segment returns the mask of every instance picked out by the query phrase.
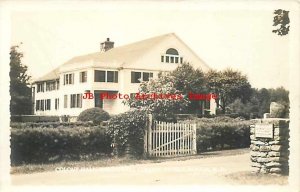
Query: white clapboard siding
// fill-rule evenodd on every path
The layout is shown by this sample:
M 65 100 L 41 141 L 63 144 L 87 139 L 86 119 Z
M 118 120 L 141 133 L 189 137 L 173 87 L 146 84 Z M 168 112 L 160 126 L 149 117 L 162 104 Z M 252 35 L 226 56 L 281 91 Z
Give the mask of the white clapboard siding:
M 196 154 L 196 124 L 180 123 L 170 123 L 158 121 L 154 121 L 152 128 L 147 131 L 148 136 L 147 137 L 147 150 L 150 156 L 170 156 L 187 155 L 191 155 Z

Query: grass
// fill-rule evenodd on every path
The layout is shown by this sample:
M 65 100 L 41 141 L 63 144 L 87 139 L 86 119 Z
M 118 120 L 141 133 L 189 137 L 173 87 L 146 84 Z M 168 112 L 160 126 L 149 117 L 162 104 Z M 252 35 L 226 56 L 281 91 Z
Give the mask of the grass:
M 242 154 L 250 152 L 248 148 L 242 149 L 226 150 L 218 151 L 204 152 L 199 154 L 190 156 L 168 157 L 160 157 L 154 158 L 154 157 L 147 159 L 122 158 L 103 157 L 99 159 L 95 160 L 75 161 L 63 161 L 51 164 L 27 164 L 16 166 L 11 167 L 11 174 L 27 174 L 39 172 L 54 171 L 58 168 L 64 167 L 75 168 L 82 168 L 80 169 L 88 168 L 86 169 L 101 167 L 106 167 L 117 166 L 128 165 L 148 163 L 157 163 L 169 161 L 183 161 L 191 159 L 207 158 L 221 156 L 225 156 Z
M 280 185 L 284 185 L 288 184 L 288 176 L 273 174 L 252 173 L 250 173 L 252 172 L 236 172 L 238 173 L 234 173 L 227 175 L 226 176 L 226 177 L 231 184 L 250 185 L 275 185 L 273 184 Z

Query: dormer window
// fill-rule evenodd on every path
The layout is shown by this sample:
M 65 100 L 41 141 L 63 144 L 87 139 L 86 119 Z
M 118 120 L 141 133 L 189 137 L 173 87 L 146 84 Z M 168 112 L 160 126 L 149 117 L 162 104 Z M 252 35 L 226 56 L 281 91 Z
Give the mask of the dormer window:
M 168 63 L 181 63 L 183 62 L 183 58 L 181 57 L 180 56 L 177 50 L 173 48 L 169 48 L 164 55 L 161 56 L 161 62 Z

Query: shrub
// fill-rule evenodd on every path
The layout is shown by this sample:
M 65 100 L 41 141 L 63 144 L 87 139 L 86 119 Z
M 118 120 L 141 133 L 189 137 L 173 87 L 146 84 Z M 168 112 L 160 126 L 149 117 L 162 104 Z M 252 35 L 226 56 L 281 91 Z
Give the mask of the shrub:
M 91 122 L 80 122 L 80 121 L 78 122 L 41 122 L 22 122 L 24 123 L 18 122 L 11 122 L 10 125 L 12 129 L 16 129 L 31 128 L 72 128 L 80 126 L 87 127 L 94 127 L 94 124 Z
M 134 109 L 129 111 L 115 116 L 110 119 L 108 126 L 108 133 L 113 141 L 116 145 L 118 154 L 120 155 L 124 154 L 126 144 L 130 145 L 134 156 L 140 156 L 143 152 L 143 145 L 144 139 L 143 141 L 144 131 L 146 126 L 147 118 L 146 111 L 142 110 Z
M 11 122 L 59 122 L 59 116 L 48 116 L 32 115 L 12 115 L 11 118 Z
M 11 161 L 12 165 L 16 165 L 24 163 L 46 163 L 63 160 L 79 160 L 83 158 L 92 159 L 102 155 L 111 153 L 111 139 L 105 134 L 105 130 L 98 127 L 83 127 L 79 127 L 59 129 L 53 128 L 39 128 L 11 129 Z
M 103 121 L 107 121 L 110 117 L 108 113 L 102 109 L 98 107 L 94 107 L 96 108 L 85 109 L 87 110 L 82 111 L 78 117 L 77 121 L 91 121 L 96 124 L 98 124 Z
M 224 116 L 213 118 L 200 118 L 195 120 L 197 125 L 196 140 L 197 138 L 197 148 L 198 152 L 202 152 L 202 151 L 222 149 L 237 148 L 249 147 L 250 143 L 250 121 L 240 120 L 242 119 L 236 118 L 236 119 Z

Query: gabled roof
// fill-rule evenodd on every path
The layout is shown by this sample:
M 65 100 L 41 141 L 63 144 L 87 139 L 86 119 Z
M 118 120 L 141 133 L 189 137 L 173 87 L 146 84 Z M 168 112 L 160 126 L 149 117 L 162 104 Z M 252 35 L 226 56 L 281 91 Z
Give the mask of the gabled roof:
M 164 39 L 169 36 L 175 35 L 174 33 L 171 33 L 159 36 L 158 36 L 144 40 L 118 47 L 113 48 L 105 52 L 97 52 L 85 55 L 75 57 L 71 59 L 62 65 L 64 66 L 75 63 L 79 63 L 87 61 L 92 60 L 96 63 L 97 63 L 97 67 L 103 67 L 101 66 L 107 67 L 108 64 L 111 64 L 108 66 L 117 68 L 120 67 L 124 67 L 127 63 L 131 63 L 133 61 L 138 58 L 137 55 L 140 56 L 144 54 L 151 49 L 151 48 L 159 43 Z
M 115 68 L 126 67 L 126 65 L 130 65 L 132 63 L 140 57 L 148 52 L 149 50 L 163 41 L 171 37 L 175 38 L 185 45 L 191 52 L 196 55 L 199 60 L 201 60 L 188 46 L 186 46 L 184 42 L 173 33 L 169 33 L 167 34 L 161 35 L 133 43 L 126 45 L 118 47 L 113 48 L 105 52 L 97 52 L 89 54 L 74 57 L 60 66 L 60 67 L 37 79 L 36 81 L 41 81 L 59 78 L 59 74 L 60 70 L 66 67 L 67 68 L 73 64 L 82 68 L 85 65 L 82 63 L 92 63 L 92 66 L 97 67 L 104 67 Z M 205 68 L 210 68 L 202 61 L 202 62 Z M 76 64 L 81 64 L 79 65 Z
M 53 70 L 41 77 L 36 79 L 34 82 L 38 82 L 43 81 L 52 80 L 59 79 L 59 67 Z

